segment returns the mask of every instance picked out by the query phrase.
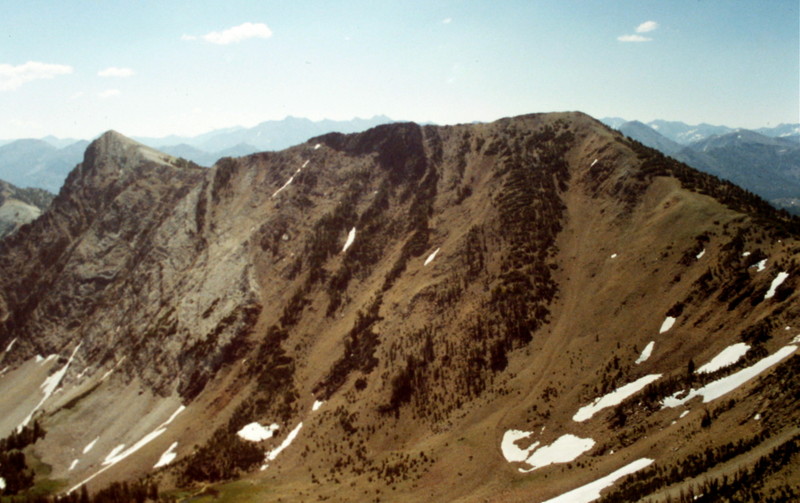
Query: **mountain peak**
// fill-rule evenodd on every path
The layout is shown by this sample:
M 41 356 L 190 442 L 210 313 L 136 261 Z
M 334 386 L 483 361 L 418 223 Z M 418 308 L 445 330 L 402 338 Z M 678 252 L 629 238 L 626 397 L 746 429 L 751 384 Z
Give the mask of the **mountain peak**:
M 91 152 L 95 158 L 114 158 L 126 164 L 130 161 L 148 162 L 154 162 L 159 164 L 170 165 L 174 164 L 175 160 L 172 156 L 156 150 L 132 139 L 114 130 L 109 130 L 96 139 L 87 150 L 87 157 Z

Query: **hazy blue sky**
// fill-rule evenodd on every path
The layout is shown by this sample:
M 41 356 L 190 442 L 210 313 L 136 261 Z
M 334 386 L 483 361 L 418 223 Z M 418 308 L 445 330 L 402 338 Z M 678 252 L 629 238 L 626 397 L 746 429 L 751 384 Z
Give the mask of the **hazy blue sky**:
M 563 0 L 479 1 L 457 0 L 350 1 L 58 0 L 0 0 L 0 138 L 55 136 L 88 138 L 111 128 L 130 135 L 196 134 L 220 127 L 254 124 L 291 115 L 316 119 L 346 119 L 384 114 L 396 119 L 445 123 L 480 121 L 533 112 L 579 109 L 597 117 L 612 116 L 643 120 L 662 119 L 753 128 L 800 120 L 800 14 L 797 0 Z

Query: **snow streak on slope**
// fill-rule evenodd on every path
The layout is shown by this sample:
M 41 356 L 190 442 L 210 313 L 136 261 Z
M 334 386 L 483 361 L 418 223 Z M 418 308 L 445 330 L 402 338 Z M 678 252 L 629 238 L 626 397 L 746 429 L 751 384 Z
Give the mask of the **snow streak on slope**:
M 261 471 L 265 470 L 269 466 L 269 462 L 274 461 L 280 453 L 290 445 L 294 440 L 303 426 L 301 421 L 287 436 L 284 440 L 279 446 L 272 450 L 267 453 L 265 459 L 265 463 L 261 467 Z
M 595 481 L 570 491 L 559 496 L 545 501 L 542 503 L 588 503 L 600 497 L 600 492 L 604 489 L 613 485 L 615 481 L 625 476 L 636 472 L 650 465 L 655 460 L 647 458 L 641 458 L 615 471 L 610 474 Z
M 671 329 L 674 324 L 676 320 L 676 318 L 675 317 L 667 316 L 661 326 L 659 332 L 661 334 L 666 332 Z
M 182 404 L 170 417 L 170 418 L 153 431 L 145 436 L 128 449 L 124 450 L 124 444 L 115 447 L 106 457 L 102 464 L 104 466 L 101 469 L 71 488 L 67 493 L 68 494 L 76 490 L 119 462 L 123 460 L 143 447 L 166 431 L 166 427 L 172 422 L 177 415 L 186 408 Z
M 640 355 L 635 362 L 637 365 L 642 363 L 649 359 L 651 355 L 654 348 L 654 341 L 650 341 L 644 349 Z
M 77 352 L 80 347 L 80 343 L 75 349 L 65 365 L 51 376 L 47 377 L 41 386 L 44 396 L 29 414 L 20 424 L 17 429 L 20 431 L 25 427 L 32 418 L 34 414 L 47 400 L 53 393 L 60 383 L 63 377 L 66 373 Z
M 348 236 L 342 250 L 342 252 L 344 252 L 351 246 L 354 241 L 356 234 L 356 229 L 354 226 L 349 232 Z
M 772 298 L 775 294 L 778 287 L 788 278 L 789 274 L 785 272 L 780 272 L 777 276 L 772 282 L 770 288 L 763 298 L 767 299 Z
M 582 422 L 589 419 L 596 413 L 603 409 L 617 405 L 626 399 L 639 391 L 652 382 L 661 377 L 661 374 L 652 374 L 643 377 L 633 382 L 627 384 L 595 400 L 594 402 L 579 409 L 577 413 L 573 416 L 573 420 L 577 422 Z
M 722 368 L 729 366 L 737 362 L 741 357 L 745 355 L 750 348 L 750 346 L 744 343 L 738 343 L 727 347 L 708 362 L 696 370 L 696 373 L 711 373 Z
M 433 261 L 440 249 L 441 248 L 438 248 L 430 254 L 426 259 L 423 265 L 426 266 L 431 262 Z
M 708 384 L 696 390 L 692 389 L 682 398 L 678 397 L 684 392 L 679 392 L 671 396 L 664 399 L 662 403 L 662 408 L 668 407 L 673 408 L 682 405 L 697 396 L 703 396 L 703 403 L 707 403 L 734 390 L 793 353 L 797 350 L 797 346 L 793 345 L 787 345 L 782 348 L 771 355 L 764 358 L 752 366 L 743 369 L 735 373 Z
M 159 468 L 167 465 L 173 461 L 177 455 L 176 450 L 178 443 L 177 441 L 172 443 L 168 449 L 162 454 L 158 461 L 153 468 Z

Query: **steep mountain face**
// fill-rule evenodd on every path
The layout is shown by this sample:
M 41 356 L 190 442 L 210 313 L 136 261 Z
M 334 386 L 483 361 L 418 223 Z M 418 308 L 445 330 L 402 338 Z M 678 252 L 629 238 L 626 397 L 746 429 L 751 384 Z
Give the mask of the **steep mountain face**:
M 21 189 L 7 182 L 0 180 L 0 238 L 14 232 L 21 226 L 34 220 L 48 207 L 54 196 L 45 190 L 32 188 Z
M 24 452 L 40 482 L 76 495 L 83 484 L 93 493 L 115 481 L 158 483 L 162 492 L 183 487 L 203 501 L 219 496 L 228 500 L 445 501 L 581 501 L 608 486 L 605 501 L 678 498 L 746 488 L 755 496 L 792 495 L 798 479 L 797 380 L 800 315 L 798 292 L 799 224 L 738 187 L 682 165 L 578 113 L 521 116 L 488 124 L 441 127 L 391 123 L 355 135 L 329 134 L 286 150 L 221 160 L 210 171 L 197 168 L 111 132 L 94 142 L 46 214 L 0 243 L 0 265 L 15 274 L 0 276 L 0 405 L 0 437 L 32 424 Z M 742 481 L 755 472 L 759 483 Z

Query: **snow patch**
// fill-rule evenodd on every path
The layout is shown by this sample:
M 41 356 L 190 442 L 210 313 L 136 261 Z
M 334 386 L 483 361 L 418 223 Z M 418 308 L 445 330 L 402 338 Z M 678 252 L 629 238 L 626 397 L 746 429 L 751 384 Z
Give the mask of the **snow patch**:
M 344 252 L 351 246 L 354 241 L 356 234 L 356 229 L 354 226 L 349 232 L 348 236 L 344 245 L 342 249 L 342 252 Z
M 539 445 L 538 441 L 533 443 L 526 449 L 522 449 L 517 445 L 517 441 L 530 437 L 534 433 L 514 429 L 505 431 L 501 444 L 501 450 L 505 458 L 509 462 L 521 462 L 526 460 L 530 455 Z
M 47 400 L 53 393 L 60 383 L 67 371 L 81 345 L 82 344 L 78 344 L 65 365 L 53 374 L 47 377 L 40 387 L 44 395 L 40 401 L 28 415 L 20 424 L 17 429 L 18 432 L 22 430 L 32 418 L 35 412 L 39 410 Z M 49 356 L 48 360 L 52 359 Z M 56 355 L 50 355 L 54 357 Z
M 760 413 L 756 413 L 756 414 L 753 419 L 756 421 L 758 421 L 762 418 L 761 417 Z
M 756 264 L 750 267 L 756 267 L 758 272 L 765 270 L 767 261 L 767 259 L 763 259 Z
M 673 408 L 682 405 L 697 396 L 703 396 L 703 403 L 707 403 L 726 394 L 744 384 L 772 366 L 778 363 L 793 353 L 797 350 L 797 346 L 788 344 L 771 355 L 764 358 L 750 367 L 745 368 L 735 373 L 712 382 L 696 390 L 692 389 L 681 398 L 679 398 L 684 392 L 680 391 L 666 398 L 662 401 L 662 408 Z
M 279 425 L 274 423 L 267 427 L 263 426 L 257 422 L 253 422 L 246 425 L 236 433 L 241 438 L 253 442 L 259 442 L 273 437 L 275 431 L 279 430 Z
M 683 418 L 689 414 L 690 412 L 689 410 L 685 410 L 680 414 L 679 418 Z
M 520 472 L 526 473 L 551 464 L 571 462 L 590 449 L 595 445 L 595 441 L 590 438 L 581 438 L 571 434 L 565 434 L 560 437 L 551 444 L 535 450 L 524 462 L 530 465 L 531 469 L 519 469 Z
M 423 265 L 426 266 L 431 262 L 433 261 L 440 249 L 441 248 L 438 248 L 430 254 L 426 259 Z
M 731 365 L 737 362 L 741 357 L 745 355 L 750 348 L 749 344 L 741 343 L 736 343 L 725 348 L 711 360 L 696 370 L 696 373 L 711 373 L 723 368 Z
M 68 469 L 68 471 L 72 471 L 77 465 L 79 461 L 80 460 L 77 459 L 73 460 Z
M 577 413 L 573 416 L 573 420 L 577 422 L 582 422 L 589 419 L 596 413 L 603 409 L 617 405 L 630 396 L 636 393 L 649 384 L 660 378 L 662 374 L 651 374 L 623 386 L 603 396 L 596 399 L 590 404 L 579 409 Z
M 751 252 L 747 251 L 742 253 L 742 257 L 745 257 L 750 256 Z
M 312 407 L 312 411 L 317 411 L 325 402 L 323 401 L 317 400 L 313 403 Z
M 701 259 L 704 255 L 706 251 L 704 248 L 701 252 L 696 255 L 696 259 Z
M 284 440 L 279 446 L 272 450 L 267 453 L 265 458 L 265 462 L 260 468 L 262 471 L 269 467 L 269 462 L 274 461 L 281 452 L 288 447 L 289 447 L 296 437 L 303 426 L 301 421 L 287 436 Z
M 17 338 L 12 339 L 5 349 L 5 353 L 7 353 L 12 349 L 14 345 L 17 340 Z
M 590 167 L 593 167 L 598 161 L 598 159 L 594 159 L 594 160 L 590 165 Z
M 4 478 L 0 477 L 0 490 L 4 490 L 6 487 L 6 483 Z
M 659 334 L 665 333 L 666 332 L 671 329 L 674 324 L 676 320 L 676 318 L 675 317 L 667 316 L 663 322 L 659 330 Z
M 95 445 L 96 443 L 99 439 L 99 437 L 96 438 L 84 447 L 83 451 L 83 454 L 87 454 Z
M 301 169 L 306 168 L 309 163 L 311 161 L 307 160 L 306 160 L 301 167 Z
M 611 259 L 615 259 L 618 256 L 617 253 L 613 253 L 610 257 Z
M 768 299 L 773 297 L 776 293 L 776 289 L 788 278 L 789 274 L 785 272 L 779 272 L 776 278 L 772 282 L 770 288 L 766 294 L 765 293 L 764 299 Z
M 166 426 L 181 412 L 186 408 L 182 404 L 170 417 L 169 419 L 160 425 L 157 429 L 146 435 L 131 447 L 123 450 L 126 445 L 122 444 L 114 448 L 106 457 L 102 463 L 103 468 L 96 472 L 68 490 L 66 494 L 69 494 L 124 459 L 133 454 L 166 431 Z M 89 445 L 93 446 L 94 441 Z M 85 448 L 85 451 L 89 450 Z
M 613 485 L 619 479 L 625 476 L 636 472 L 652 464 L 654 460 L 649 458 L 641 458 L 628 464 L 606 476 L 556 497 L 548 500 L 542 503 L 587 503 L 599 498 L 602 490 Z
M 654 346 L 654 341 L 650 341 L 647 345 L 643 350 L 640 355 L 635 362 L 637 365 L 642 363 L 649 359 L 652 353 Z
M 321 144 L 319 143 L 314 146 L 314 150 L 316 150 L 320 148 L 321 146 Z
M 40 355 L 37 354 L 35 358 L 35 361 L 38 363 L 42 363 L 44 360 L 44 358 Z
M 178 444 L 177 440 L 176 442 L 172 443 L 168 449 L 162 454 L 158 461 L 153 467 L 155 469 L 169 464 L 176 458 L 177 454 L 175 450 Z

